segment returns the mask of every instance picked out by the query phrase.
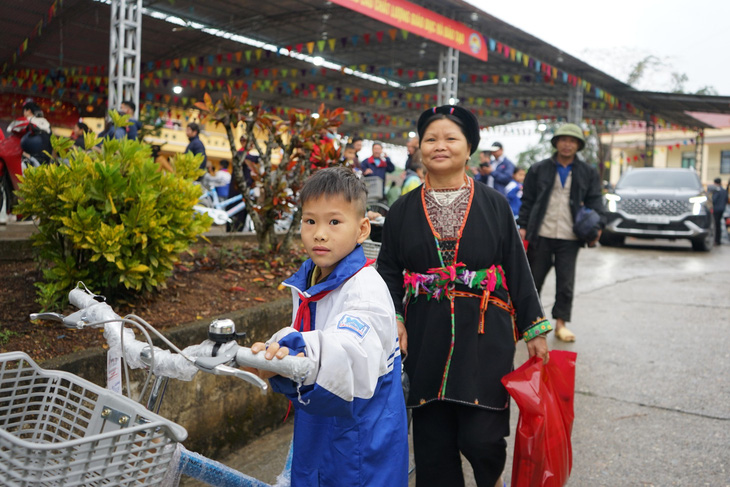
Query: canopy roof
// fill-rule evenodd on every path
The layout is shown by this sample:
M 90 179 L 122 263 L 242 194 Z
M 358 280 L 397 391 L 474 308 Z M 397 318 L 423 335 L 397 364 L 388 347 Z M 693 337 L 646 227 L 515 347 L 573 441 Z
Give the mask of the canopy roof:
M 315 110 L 323 102 L 328 108 L 343 107 L 348 111 L 341 132 L 400 141 L 412 130 L 421 111 L 436 104 L 437 85 L 419 83 L 437 78 L 441 45 L 325 0 L 279 0 L 266 2 L 246 0 L 153 0 L 144 2 L 141 101 L 158 106 L 190 106 L 207 91 L 214 97 L 231 83 L 235 94 L 247 89 L 251 97 L 275 109 L 294 107 Z M 484 127 L 531 119 L 564 119 L 567 115 L 569 87 L 579 86 L 584 96 L 583 118 L 598 121 L 642 120 L 652 115 L 658 124 L 699 128 L 710 126 L 686 114 L 686 110 L 730 113 L 730 97 L 708 97 L 640 92 L 578 59 L 460 0 L 417 0 L 416 4 L 482 32 L 490 49 L 488 62 L 460 53 L 459 103 L 475 112 Z M 78 105 L 81 115 L 98 115 L 106 109 L 107 67 L 109 60 L 110 5 L 103 0 L 24 0 L 20 2 L 0 2 L 0 69 L 0 86 L 4 92 L 50 97 Z M 312 54 L 336 65 L 333 70 L 297 58 Z M 184 87 L 181 95 L 171 93 L 174 83 Z M 200 26 L 217 30 L 217 35 L 201 30 Z

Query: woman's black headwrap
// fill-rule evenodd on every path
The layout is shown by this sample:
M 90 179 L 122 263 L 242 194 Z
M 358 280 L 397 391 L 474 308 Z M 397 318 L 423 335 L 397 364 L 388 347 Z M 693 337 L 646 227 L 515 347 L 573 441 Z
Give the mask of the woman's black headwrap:
M 424 133 L 428 125 L 432 122 L 434 117 L 439 114 L 453 117 L 458 120 L 460 126 L 470 146 L 471 155 L 477 150 L 480 140 L 480 132 L 478 120 L 474 114 L 468 110 L 462 107 L 454 105 L 445 105 L 431 108 L 423 112 L 418 119 L 417 128 L 419 137 L 419 141 L 423 140 Z

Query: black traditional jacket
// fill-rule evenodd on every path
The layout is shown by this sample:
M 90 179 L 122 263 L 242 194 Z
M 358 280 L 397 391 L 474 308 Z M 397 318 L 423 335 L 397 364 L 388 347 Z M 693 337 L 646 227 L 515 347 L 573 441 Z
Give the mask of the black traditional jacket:
M 510 398 L 499 380 L 512 370 L 516 339 L 521 338 L 527 340 L 552 329 L 546 320 L 509 204 L 501 194 L 481 184 L 472 184 L 473 192 L 462 229 L 455 262 L 440 262 L 436 239 L 424 207 L 424 186 L 405 195 L 395 202 L 387 215 L 377 267 L 388 286 L 397 312 L 404 317 L 408 335 L 408 356 L 404 364 L 410 379 L 410 391 L 407 407 L 416 407 L 435 400 L 446 400 L 500 411 L 508 407 Z M 430 292 L 423 292 L 423 280 L 439 274 L 447 283 L 434 293 L 439 286 L 435 284 L 430 285 Z M 469 276 L 477 276 L 468 284 Z

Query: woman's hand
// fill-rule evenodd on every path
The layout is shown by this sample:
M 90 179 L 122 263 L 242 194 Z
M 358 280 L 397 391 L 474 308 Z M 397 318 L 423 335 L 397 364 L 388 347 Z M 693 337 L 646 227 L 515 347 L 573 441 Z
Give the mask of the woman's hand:
M 397 329 L 401 353 L 407 355 L 407 347 L 408 343 L 407 332 L 404 324 L 402 320 L 397 319 Z
M 529 357 L 537 356 L 543 359 L 544 363 L 547 363 L 549 359 L 547 341 L 545 335 L 540 335 L 526 342 Z

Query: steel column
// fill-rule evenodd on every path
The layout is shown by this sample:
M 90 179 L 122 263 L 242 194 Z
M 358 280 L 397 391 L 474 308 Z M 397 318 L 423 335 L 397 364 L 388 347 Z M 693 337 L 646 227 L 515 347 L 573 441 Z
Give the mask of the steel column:
M 142 0 L 111 0 L 110 56 L 109 69 L 109 85 L 108 108 L 118 110 L 122 101 L 131 99 L 137 107 L 134 116 L 138 119 L 141 65 Z
M 654 154 L 656 139 L 655 141 L 656 136 L 655 132 L 656 128 L 652 115 L 647 115 L 645 120 L 646 122 L 645 153 L 644 167 L 654 167 Z
M 698 129 L 695 139 L 695 170 L 702 181 L 704 180 L 702 172 L 703 165 L 704 143 L 704 129 Z
M 452 104 L 456 104 L 458 99 L 459 51 L 453 48 L 447 48 L 441 51 L 439 62 L 439 80 L 437 92 L 438 105 Z
M 569 100 L 567 117 L 568 123 L 580 124 L 583 117 L 583 90 L 581 85 L 569 86 Z

